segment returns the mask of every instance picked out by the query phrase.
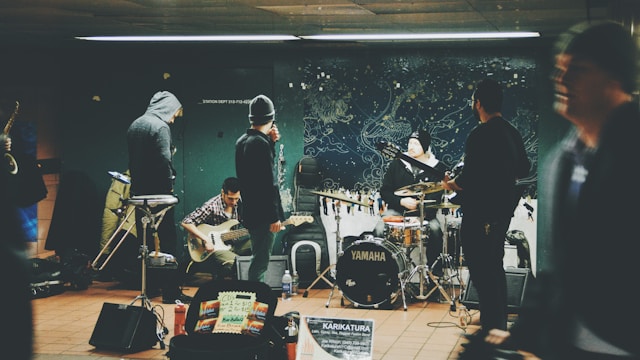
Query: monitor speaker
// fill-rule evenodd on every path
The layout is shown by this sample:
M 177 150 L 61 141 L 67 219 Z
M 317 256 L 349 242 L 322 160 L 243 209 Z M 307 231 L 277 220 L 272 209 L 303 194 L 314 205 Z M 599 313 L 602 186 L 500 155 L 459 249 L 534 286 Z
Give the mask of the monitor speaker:
M 282 291 L 282 277 L 286 269 L 289 269 L 288 255 L 271 255 L 269 264 L 265 276 L 265 282 L 274 290 Z M 248 280 L 248 271 L 251 260 L 251 256 L 239 256 L 236 258 L 237 270 L 237 278 L 240 280 Z
M 159 341 L 156 332 L 156 324 L 157 320 L 153 312 L 143 307 L 128 305 L 109 303 L 104 303 L 100 314 L 90 339 L 88 343 L 98 348 L 102 348 L 127 352 L 137 352 L 143 350 L 152 348 Z
M 509 268 L 505 270 L 507 283 L 507 295 L 508 313 L 518 313 L 521 307 L 527 285 L 530 281 L 531 271 L 527 268 Z M 461 302 L 469 309 L 479 309 L 479 303 L 477 291 L 474 286 L 472 280 L 470 280 L 467 285 L 466 289 Z

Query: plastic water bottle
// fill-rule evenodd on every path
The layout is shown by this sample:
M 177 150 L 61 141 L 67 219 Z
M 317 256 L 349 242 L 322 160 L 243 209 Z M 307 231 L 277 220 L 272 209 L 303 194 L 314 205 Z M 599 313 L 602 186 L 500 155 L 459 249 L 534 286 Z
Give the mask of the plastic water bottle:
M 298 271 L 294 271 L 292 278 L 292 295 L 298 295 L 299 283 L 299 276 L 297 272 Z
M 284 274 L 282 278 L 282 300 L 289 300 L 291 299 L 292 291 L 292 278 L 290 273 L 289 270 L 285 270 Z

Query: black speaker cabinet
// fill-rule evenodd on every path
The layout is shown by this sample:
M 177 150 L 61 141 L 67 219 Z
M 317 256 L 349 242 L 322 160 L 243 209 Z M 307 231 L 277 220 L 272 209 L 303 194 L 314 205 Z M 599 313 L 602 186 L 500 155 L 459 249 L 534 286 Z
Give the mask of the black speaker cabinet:
M 136 352 L 152 348 L 159 341 L 156 332 L 156 317 L 151 311 L 143 307 L 138 306 L 108 303 L 104 303 L 91 337 L 88 343 L 98 348 L 102 348 L 127 352 Z
M 273 290 L 282 291 L 282 277 L 286 269 L 289 269 L 288 255 L 271 255 L 269 264 L 265 276 L 265 281 Z M 248 280 L 248 271 L 251 260 L 251 256 L 239 256 L 236 258 L 237 270 L 237 278 L 240 280 Z
M 521 307 L 527 285 L 530 280 L 531 272 L 529 268 L 509 268 L 505 270 L 507 283 L 507 295 L 508 313 L 518 313 Z M 479 303 L 477 291 L 473 285 L 473 281 L 469 280 L 467 287 L 462 299 L 462 304 L 466 306 L 469 309 L 479 309 Z

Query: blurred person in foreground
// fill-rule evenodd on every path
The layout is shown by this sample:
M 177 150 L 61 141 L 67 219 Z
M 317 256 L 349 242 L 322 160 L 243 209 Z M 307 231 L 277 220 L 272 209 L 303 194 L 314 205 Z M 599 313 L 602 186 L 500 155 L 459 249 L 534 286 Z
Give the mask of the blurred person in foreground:
M 633 147 L 640 132 L 640 114 L 638 105 L 631 93 L 636 90 L 637 48 L 629 30 L 614 22 L 580 23 L 559 38 L 555 55 L 555 68 L 552 78 L 555 93 L 554 110 L 573 125 L 563 141 L 557 145 L 545 164 L 543 181 L 547 190 L 541 193 L 541 216 L 547 217 L 542 234 L 550 246 L 550 265 L 538 274 L 535 288 L 525 297 L 522 311 L 510 331 L 492 330 L 482 339 L 489 344 L 527 351 L 542 359 L 640 359 L 640 342 L 637 334 L 628 328 L 640 322 L 640 313 L 634 309 L 627 311 L 628 306 L 623 299 L 615 296 L 615 291 L 624 291 L 636 283 L 638 242 L 631 238 L 628 229 L 620 224 L 633 224 L 637 219 L 637 211 L 618 211 L 611 204 L 620 201 L 636 205 L 640 199 L 639 193 L 633 190 L 624 192 L 624 196 L 616 197 L 608 190 L 621 183 L 621 171 L 638 160 Z
M 4 336 L 0 344 L 12 354 L 10 358 L 24 360 L 31 359 L 33 351 L 33 323 L 32 308 L 29 285 L 31 281 L 31 270 L 27 255 L 26 238 L 18 213 L 18 204 L 14 193 L 19 190 L 12 187 L 14 183 L 12 177 L 17 176 L 9 171 L 7 167 L 7 159 L 5 155 L 11 152 L 12 143 L 9 134 L 0 133 L 0 158 L 5 166 L 0 167 L 0 227 L 2 231 L 0 242 L 0 271 L 3 275 L 3 286 L 7 291 L 0 302 L 0 306 L 10 312 L 17 321 L 12 322 L 11 329 L 12 336 Z

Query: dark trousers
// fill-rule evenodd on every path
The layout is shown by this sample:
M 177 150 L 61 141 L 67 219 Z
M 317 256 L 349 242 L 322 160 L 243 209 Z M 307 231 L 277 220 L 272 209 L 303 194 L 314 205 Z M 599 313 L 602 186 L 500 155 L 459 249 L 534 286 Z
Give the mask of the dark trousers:
M 480 314 L 480 322 L 483 331 L 488 331 L 493 328 L 506 330 L 507 320 L 507 302 L 506 277 L 503 264 L 505 235 L 510 223 L 510 219 L 501 221 L 488 222 L 465 214 L 461 226 L 461 241 L 467 266 L 478 295 Z

